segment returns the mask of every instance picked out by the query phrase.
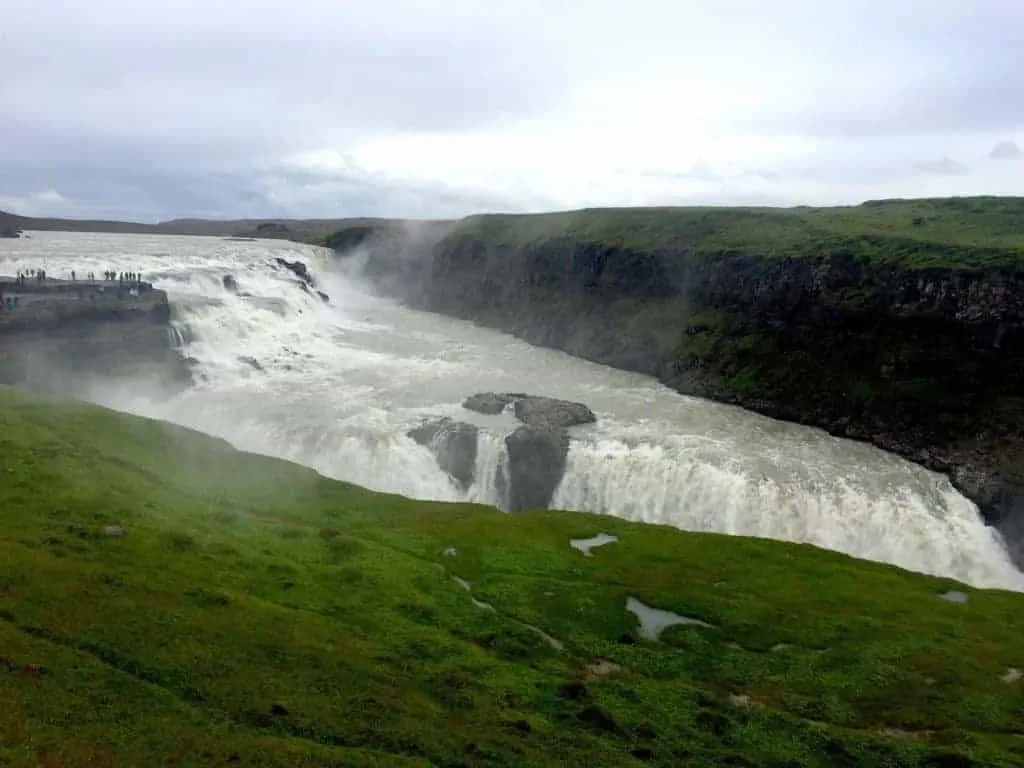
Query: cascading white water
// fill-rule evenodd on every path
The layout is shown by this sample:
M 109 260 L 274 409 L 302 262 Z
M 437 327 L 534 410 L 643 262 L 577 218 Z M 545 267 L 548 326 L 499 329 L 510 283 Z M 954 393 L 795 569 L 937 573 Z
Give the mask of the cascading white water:
M 481 431 L 478 436 L 478 447 L 474 470 L 474 483 L 467 493 L 467 500 L 502 508 L 507 507 L 507 492 L 502 487 L 498 477 L 503 477 L 507 463 L 507 455 L 504 442 L 504 429 L 496 432 Z
M 798 484 L 773 472 L 753 473 L 741 465 L 711 461 L 701 455 L 701 446 L 670 441 L 665 445 L 629 445 L 619 440 L 597 442 L 577 441 L 571 445 L 566 472 L 551 505 L 563 509 L 600 512 L 637 521 L 672 525 L 687 530 L 725 533 L 811 543 L 864 558 L 907 566 L 938 574 L 954 574 L 968 582 L 994 584 L 1024 584 L 1011 565 L 997 533 L 980 520 L 975 505 L 956 492 L 945 478 L 891 462 L 899 479 L 884 476 L 805 478 Z
M 375 489 L 421 498 L 503 504 L 504 436 L 517 426 L 512 415 L 483 416 L 460 409 L 462 398 L 477 391 L 526 391 L 585 402 L 599 415 L 598 424 L 575 429 L 567 469 L 552 505 L 687 528 L 804 541 L 916 570 L 952 576 L 975 585 L 1024 589 L 1024 576 L 1012 566 L 995 533 L 982 523 L 973 504 L 954 491 L 945 478 L 872 448 L 728 407 L 677 395 L 646 377 L 605 368 L 445 317 L 413 311 L 372 295 L 324 250 L 278 241 L 234 242 L 213 238 L 36 233 L 32 239 L 5 241 L 0 248 L 0 273 L 45 266 L 51 276 L 108 269 L 136 269 L 171 297 L 174 315 L 173 342 L 193 361 L 197 386 L 168 402 L 151 398 L 139 387 L 106 383 L 88 394 L 99 403 L 187 425 L 224 438 L 241 448 L 302 462 L 327 475 Z M 431 453 L 405 434 L 425 418 L 444 415 L 472 422 L 481 428 L 473 484 L 465 493 L 440 469 Z M 274 261 L 275 257 L 306 262 L 332 300 L 329 306 Z M 225 274 L 237 282 L 237 292 L 224 286 Z

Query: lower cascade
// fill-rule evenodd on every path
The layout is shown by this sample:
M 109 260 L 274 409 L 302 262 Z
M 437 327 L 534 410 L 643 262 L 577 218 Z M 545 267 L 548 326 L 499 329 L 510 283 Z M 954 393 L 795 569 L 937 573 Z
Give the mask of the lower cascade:
M 733 467 L 706 462 L 684 450 L 648 445 L 630 446 L 618 441 L 572 442 L 565 474 L 552 501 L 552 508 L 598 512 L 640 522 L 665 524 L 691 531 L 712 532 L 804 542 L 856 556 L 937 575 L 950 575 L 972 584 L 1024 589 L 1024 576 L 1014 567 L 997 532 L 983 523 L 974 504 L 955 491 L 946 479 L 936 476 L 930 486 L 893 488 L 883 490 L 845 480 L 806 485 L 788 484 L 772 477 L 738 471 Z
M 377 296 L 335 262 L 328 251 L 285 241 L 230 242 L 219 239 L 43 233 L 26 242 L 13 269 L 32 268 L 45 252 L 49 272 L 102 271 L 119 251 L 169 296 L 174 316 L 173 344 L 190 363 L 195 385 L 173 398 L 150 395 L 139 381 L 83 381 L 81 395 L 107 406 L 181 424 L 224 438 L 239 448 L 297 461 L 335 478 L 374 489 L 425 499 L 480 502 L 513 511 L 539 506 L 585 511 L 692 530 L 775 538 L 808 543 L 981 586 L 1024 590 L 1024 575 L 1013 565 L 998 535 L 982 521 L 974 504 L 955 491 L 945 477 L 873 448 L 729 407 L 677 395 L 647 377 L 602 367 L 449 318 L 411 310 Z

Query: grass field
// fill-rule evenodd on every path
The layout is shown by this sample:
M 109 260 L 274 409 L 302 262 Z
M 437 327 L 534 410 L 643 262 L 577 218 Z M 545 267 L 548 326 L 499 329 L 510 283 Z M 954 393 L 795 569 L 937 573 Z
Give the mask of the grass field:
M 328 480 L 300 466 L 235 451 L 226 443 L 161 423 L 0 387 L 0 766 L 640 766 L 1012 766 L 1024 763 L 1024 680 L 1007 681 L 1010 669 L 1024 669 L 1024 594 L 979 590 L 802 545 L 680 531 L 576 513 L 540 512 L 510 516 L 485 507 L 416 502 Z M 656 641 L 643 638 L 626 604 L 629 596 L 712 626 L 670 626 Z M 568 541 L 600 532 L 620 537 L 584 558 Z M 967 593 L 966 605 L 940 598 L 950 588 Z
M 841 253 L 889 265 L 917 268 L 954 267 L 969 269 L 992 267 L 1024 267 L 1024 198 L 978 197 L 874 201 L 855 206 L 820 208 L 806 207 L 784 208 L 725 207 L 592 209 L 548 214 L 474 216 L 460 222 L 453 236 L 478 238 L 493 244 L 521 246 L 563 236 L 635 250 L 683 253 L 734 252 L 776 257 L 804 257 Z

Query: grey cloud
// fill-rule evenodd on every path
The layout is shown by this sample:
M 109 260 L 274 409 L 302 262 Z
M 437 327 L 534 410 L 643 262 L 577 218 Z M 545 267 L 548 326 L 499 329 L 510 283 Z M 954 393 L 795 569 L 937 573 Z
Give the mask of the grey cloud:
M 1000 131 L 1024 126 L 1024 70 L 1006 61 L 1002 71 L 971 73 L 955 82 L 922 82 L 905 84 L 892 90 L 883 89 L 867 95 L 857 92 L 844 93 L 841 89 L 811 103 L 798 106 L 786 114 L 756 115 L 742 119 L 743 124 L 754 130 L 776 135 L 802 135 L 812 137 L 870 138 L 887 136 L 904 137 L 925 134 L 947 134 Z
M 174 168 L 172 163 L 157 162 L 140 169 L 120 152 L 110 155 L 88 152 L 89 163 L 78 159 L 46 167 L 0 166 L 0 203 L 27 215 L 56 215 L 80 218 L 119 218 L 151 223 L 177 217 L 224 218 L 268 217 L 331 218 L 384 215 L 407 218 L 459 217 L 484 210 L 516 212 L 555 208 L 551 199 L 496 194 L 492 191 L 374 175 L 356 167 L 337 173 L 310 172 L 279 165 L 273 167 L 218 170 L 195 165 Z M 40 192 L 57 192 L 60 197 L 42 197 Z
M 89 4 L 89 13 L 77 19 L 85 28 L 70 26 L 67 18 L 28 15 L 25 28 L 5 37 L 0 63 L 6 71 L 19 71 L 19 87 L 4 94 L 0 116 L 32 114 L 86 133 L 137 136 L 252 137 L 260 134 L 290 146 L 377 131 L 474 129 L 502 119 L 540 114 L 563 98 L 571 81 L 549 65 L 553 52 L 535 35 L 526 46 L 514 35 L 518 24 L 496 25 L 457 34 L 460 25 L 441 13 L 425 13 L 410 3 L 380 2 L 370 11 L 318 3 L 320 16 L 278 3 L 180 2 L 131 11 L 109 1 Z M 127 25 L 124 17 L 151 23 Z M 403 8 L 407 13 L 389 13 L 389 6 Z
M 648 179 L 665 201 L 786 201 L 834 187 L 884 197 L 888 188 L 951 192 L 1002 173 L 999 190 L 1013 189 L 1012 165 L 983 162 L 983 148 L 1024 129 L 1023 6 L 1016 0 L 940 3 L 929 0 L 847 0 L 841 3 L 789 0 L 765 4 L 744 0 L 637 0 L 628 7 L 617 0 L 454 1 L 431 5 L 411 0 L 357 2 L 258 0 L 177 0 L 161 3 L 92 0 L 88 3 L 4 1 L 0 72 L 17 73 L 0 101 L 0 199 L 63 207 L 67 214 L 152 219 L 182 216 L 449 216 L 481 210 L 540 210 L 561 203 L 542 178 L 526 178 L 518 189 L 471 188 L 371 174 L 357 166 L 314 172 L 286 166 L 281 159 L 304 151 L 344 150 L 372 137 L 514 130 L 535 119 L 560 119 L 582 89 L 608 75 L 669 71 L 673 78 L 651 98 L 685 108 L 666 116 L 687 128 L 687 106 L 701 113 L 702 127 L 718 136 L 798 137 L 802 145 L 785 157 L 742 158 L 749 171 L 733 173 L 698 165 L 609 174 L 597 187 L 612 197 L 630 197 L 629 184 Z M 742 95 L 707 109 L 680 96 L 690 79 L 706 79 L 711 94 Z M 1002 141 L 988 154 L 997 159 L 1021 154 L 1013 142 Z M 56 189 L 64 200 L 32 197 Z M 635 141 L 642 141 L 644 116 L 638 116 Z M 619 104 L 599 105 L 613 115 Z
M 969 168 L 965 165 L 948 157 L 942 157 L 935 160 L 915 163 L 914 168 L 924 173 L 946 176 L 962 175 L 969 172 Z
M 1024 44 L 1024 5 L 1007 0 L 944 5 L 916 0 L 889 3 L 858 0 L 844 5 L 848 16 L 845 29 L 834 23 L 822 31 L 827 39 L 857 42 L 855 46 L 838 45 L 833 53 L 822 52 L 818 63 L 807 62 L 807 72 L 789 71 L 791 102 L 787 105 L 772 103 L 739 118 L 743 125 L 760 132 L 822 137 L 856 138 L 1001 131 L 1024 126 L 1024 70 L 1019 64 Z
M 1012 141 L 1002 141 L 993 146 L 989 154 L 990 158 L 999 160 L 1006 159 L 1015 159 L 1021 157 L 1022 151 L 1016 143 Z
M 740 174 L 743 176 L 757 178 L 769 181 L 776 181 L 783 178 L 781 173 L 767 169 L 750 169 Z
M 676 181 L 710 181 L 724 178 L 706 163 L 699 161 L 686 170 L 677 172 L 657 170 L 649 170 L 634 172 L 638 176 L 649 178 Z

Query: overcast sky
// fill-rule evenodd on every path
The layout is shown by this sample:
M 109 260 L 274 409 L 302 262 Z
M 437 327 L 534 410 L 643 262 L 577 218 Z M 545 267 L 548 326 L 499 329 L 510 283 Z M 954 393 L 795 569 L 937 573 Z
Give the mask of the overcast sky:
M 99 216 L 152 221 L 181 216 L 229 217 L 456 216 L 482 211 L 528 211 L 596 205 L 856 203 L 869 198 L 969 194 L 1024 194 L 1024 2 L 1020 0 L 650 0 L 292 0 L 0 0 L 0 208 L 28 215 Z

